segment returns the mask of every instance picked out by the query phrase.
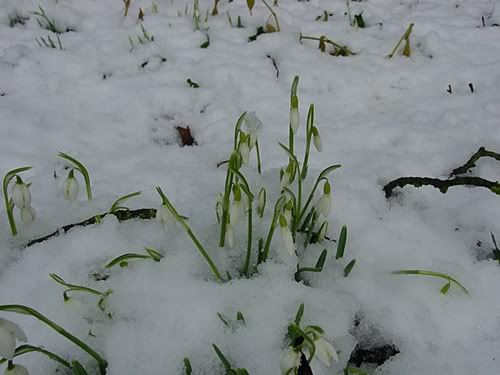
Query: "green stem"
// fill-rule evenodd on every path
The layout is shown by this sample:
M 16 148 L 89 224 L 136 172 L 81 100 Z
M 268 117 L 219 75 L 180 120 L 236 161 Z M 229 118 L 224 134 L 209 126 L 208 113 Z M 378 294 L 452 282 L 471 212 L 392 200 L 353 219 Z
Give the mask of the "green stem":
M 233 175 L 229 167 L 226 174 L 225 187 L 223 201 L 223 209 L 221 225 L 221 229 L 219 241 L 219 247 L 223 248 L 225 245 L 225 240 L 226 228 L 228 220 L 229 208 L 229 204 L 231 189 L 233 182 Z
M 243 272 L 246 277 L 248 277 L 248 273 L 251 255 L 252 247 L 252 234 L 253 230 L 252 225 L 252 208 L 253 202 L 250 196 L 248 196 L 249 203 L 248 218 L 248 230 L 247 247 L 247 251 L 243 269 Z
M 19 346 L 15 349 L 14 357 L 15 357 L 32 352 L 37 352 L 45 355 L 49 358 L 61 364 L 66 367 L 71 368 L 71 364 L 59 356 L 47 350 L 43 349 L 43 347 L 37 347 L 27 344 Z M 6 359 L 0 359 L 0 365 L 6 362 Z
M 101 356 L 81 340 L 71 334 L 63 328 L 43 315 L 37 311 L 29 307 L 22 305 L 0 305 L 0 311 L 4 311 L 13 312 L 21 314 L 30 315 L 36 318 L 47 325 L 54 330 L 74 343 L 91 356 L 97 361 L 101 375 L 105 375 L 108 364 Z
M 309 108 L 307 119 L 306 130 L 306 147 L 303 164 L 302 165 L 302 172 L 301 177 L 304 181 L 305 180 L 308 170 L 308 163 L 310 151 L 310 147 L 312 138 L 312 130 L 314 122 L 314 104 L 311 104 Z
M 258 173 L 261 174 L 262 172 L 261 167 L 261 163 L 260 150 L 258 141 L 257 139 L 255 146 L 256 146 L 257 162 Z
M 274 210 L 273 216 L 270 227 L 262 253 L 259 254 L 259 258 L 258 263 L 259 264 L 267 260 L 268 254 L 269 254 L 270 246 L 276 225 L 278 220 L 279 214 L 284 205 L 286 200 L 286 196 L 282 195 L 277 201 L 275 205 Z
M 178 213 L 175 208 L 171 203 L 166 196 L 162 191 L 160 187 L 156 188 L 162 198 L 164 205 L 165 203 L 172 214 L 183 227 L 209 265 L 211 269 L 217 280 L 222 282 L 223 279 L 216 266 L 206 251 L 203 246 L 194 234 L 188 225 L 182 217 Z

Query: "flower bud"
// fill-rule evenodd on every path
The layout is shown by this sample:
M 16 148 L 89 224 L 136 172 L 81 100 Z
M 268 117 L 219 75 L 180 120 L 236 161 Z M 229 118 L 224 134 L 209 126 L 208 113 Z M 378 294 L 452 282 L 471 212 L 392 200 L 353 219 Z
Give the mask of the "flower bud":
M 285 248 L 290 255 L 293 256 L 295 251 L 295 247 L 292 235 L 290 230 L 288 226 L 288 223 L 284 215 L 280 215 L 279 221 L 281 230 L 282 240 Z
M 69 173 L 69 174 L 63 185 L 63 191 L 64 199 L 67 200 L 72 201 L 76 201 L 78 197 L 79 190 L 79 186 L 78 182 L 74 176 L 74 170 L 72 169 Z
M 321 152 L 322 150 L 322 141 L 318 131 L 317 127 L 313 127 L 312 130 L 313 137 L 313 141 L 314 145 L 318 152 Z
M 290 118 L 290 126 L 292 130 L 293 134 L 296 134 L 298 130 L 300 122 L 300 116 L 298 108 L 298 98 L 295 94 L 291 99 Z
M 17 180 L 14 185 L 12 189 L 12 200 L 15 206 L 16 206 L 20 209 L 31 206 L 31 194 L 27 185 L 22 181 L 20 177 L 17 176 Z

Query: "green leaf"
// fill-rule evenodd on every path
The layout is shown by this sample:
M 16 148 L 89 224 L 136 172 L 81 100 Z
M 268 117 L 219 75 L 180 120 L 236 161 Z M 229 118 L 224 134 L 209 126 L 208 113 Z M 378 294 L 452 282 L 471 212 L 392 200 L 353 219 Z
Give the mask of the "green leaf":
M 222 314 L 218 312 L 216 314 L 218 317 L 223 323 L 226 327 L 230 328 L 230 325 L 228 321 L 227 317 L 226 317 Z
M 294 319 L 295 324 L 300 325 L 300 322 L 303 316 L 304 312 L 304 303 L 301 303 L 297 311 L 296 315 L 295 320 Z
M 405 269 L 403 270 L 398 270 L 391 272 L 392 274 L 399 275 L 415 275 L 428 276 L 440 278 L 444 279 L 455 284 L 467 294 L 469 294 L 468 290 L 459 282 L 457 280 L 450 276 L 444 273 L 427 270 L 411 269 Z
M 246 322 L 242 312 L 240 311 L 238 311 L 236 316 L 236 320 L 242 322 L 244 326 L 246 326 Z
M 131 193 L 123 196 L 117 199 L 113 204 L 110 209 L 111 214 L 119 209 L 127 209 L 124 207 L 120 207 L 121 204 L 127 200 L 133 197 L 137 196 L 141 194 L 141 191 L 136 191 L 138 192 Z
M 192 375 L 192 367 L 189 358 L 188 359 L 187 357 L 183 359 L 185 372 L 185 375 Z
M 356 23 L 359 28 L 365 28 L 365 22 L 362 15 L 362 11 L 360 14 L 354 15 L 354 18 Z
M 317 269 L 320 271 L 322 271 L 324 265 L 326 260 L 327 255 L 327 251 L 325 248 L 320 255 L 316 264 L 315 267 Z
M 230 363 L 220 350 L 215 344 L 212 344 L 213 347 L 217 355 L 223 364 L 227 372 L 232 370 L 232 367 Z
M 88 375 L 88 374 L 81 364 L 78 361 L 74 360 L 76 361 L 72 361 L 72 365 L 71 367 L 73 375 Z
M 344 225 L 341 230 L 341 231 L 337 248 L 336 259 L 339 259 L 343 257 L 344 255 L 347 238 L 347 227 Z
M 356 259 L 353 259 L 348 263 L 344 269 L 344 277 L 348 277 L 350 273 L 354 267 L 356 262 Z

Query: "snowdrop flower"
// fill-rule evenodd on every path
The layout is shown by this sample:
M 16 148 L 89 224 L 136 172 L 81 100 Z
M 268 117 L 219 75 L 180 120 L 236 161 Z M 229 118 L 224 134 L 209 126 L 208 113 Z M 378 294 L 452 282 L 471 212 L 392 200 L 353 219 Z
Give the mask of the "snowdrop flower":
M 74 170 L 72 169 L 69 173 L 69 174 L 63 185 L 63 192 L 64 198 L 65 200 L 74 201 L 78 198 L 79 189 L 79 185 L 78 182 L 74 176 Z
M 301 357 L 300 352 L 297 352 L 293 350 L 289 350 L 281 359 L 280 364 L 281 375 L 289 375 L 290 373 L 294 374 L 296 369 L 300 366 L 300 361 Z
M 230 209 L 230 221 L 233 226 L 236 225 L 239 219 L 242 206 L 242 197 L 241 190 L 236 184 L 233 189 L 233 194 L 234 198 Z
M 300 122 L 300 116 L 298 108 L 298 98 L 297 96 L 293 96 L 291 101 L 290 116 L 290 126 L 293 132 L 293 135 L 297 133 Z
M 325 219 L 327 219 L 329 215 L 331 208 L 331 186 L 328 180 L 327 180 L 324 185 L 323 190 L 323 194 L 321 198 L 319 200 L 316 206 L 316 210 L 319 216 L 321 213 Z
M 339 361 L 337 353 L 335 349 L 331 343 L 319 336 L 314 342 L 316 348 L 316 352 L 315 357 L 317 357 L 322 363 L 328 367 L 330 366 L 330 362 L 332 359 L 336 362 Z
M 31 206 L 31 194 L 27 185 L 22 181 L 20 177 L 17 177 L 17 180 L 12 189 L 12 200 L 15 206 L 16 206 L 20 209 Z
M 258 118 L 255 112 L 247 112 L 244 118 L 244 123 L 248 132 L 249 137 L 249 147 L 251 150 L 254 146 L 258 138 L 258 136 L 261 130 L 263 125 L 262 121 Z
M 233 248 L 234 240 L 234 236 L 232 227 L 231 223 L 228 223 L 226 226 L 225 239 L 225 244 L 226 242 L 228 246 L 231 250 Z
M 29 373 L 26 367 L 23 366 L 18 364 L 12 364 L 12 366 L 7 368 L 4 373 L 4 375 L 29 375 Z
M 22 342 L 26 342 L 27 338 L 25 334 L 19 325 L 6 319 L 0 318 L 0 356 L 8 360 L 12 360 L 15 351 L 16 345 L 16 339 Z
M 293 181 L 295 176 L 295 165 L 291 162 L 290 162 L 285 170 L 283 171 L 280 182 L 280 188 L 283 189 L 284 187 L 288 187 Z
M 281 232 L 283 244 L 284 244 L 285 248 L 290 255 L 293 256 L 295 251 L 295 247 L 292 235 L 288 225 L 288 223 L 284 215 L 280 215 L 279 221 L 280 223 Z
M 22 208 L 20 213 L 21 219 L 25 224 L 26 224 L 30 223 L 34 221 L 36 217 L 36 211 L 31 207 L 24 207 L 26 208 Z
M 313 137 L 313 141 L 314 145 L 318 152 L 321 152 L 322 150 L 322 141 L 318 131 L 317 127 L 313 127 L 312 130 Z
M 162 204 L 160 208 L 158 209 L 156 214 L 156 218 L 161 224 L 166 231 L 168 228 L 172 223 L 172 215 L 166 204 Z
M 258 199 L 257 212 L 260 218 L 261 217 L 262 219 L 263 216 L 266 203 L 266 192 L 265 188 L 261 188 L 260 193 L 259 191 Z

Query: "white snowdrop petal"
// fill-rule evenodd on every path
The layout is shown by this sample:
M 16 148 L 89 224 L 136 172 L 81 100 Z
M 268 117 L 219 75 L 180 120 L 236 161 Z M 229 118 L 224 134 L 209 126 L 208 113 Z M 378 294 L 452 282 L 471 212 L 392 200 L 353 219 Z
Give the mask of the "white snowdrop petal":
M 0 318 L 0 325 L 4 325 L 10 332 L 14 334 L 15 338 L 20 341 L 23 342 L 27 342 L 27 337 L 26 335 L 20 326 L 16 323 L 6 319 Z
M 12 359 L 14 354 L 16 345 L 16 341 L 14 335 L 5 325 L 0 323 L 0 357 L 5 358 L 9 360 Z

